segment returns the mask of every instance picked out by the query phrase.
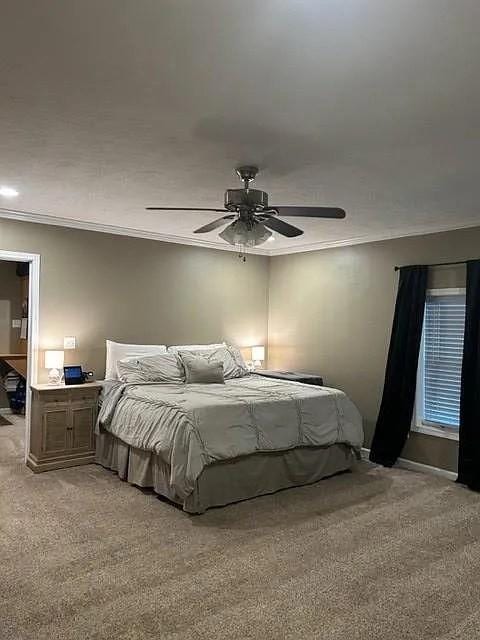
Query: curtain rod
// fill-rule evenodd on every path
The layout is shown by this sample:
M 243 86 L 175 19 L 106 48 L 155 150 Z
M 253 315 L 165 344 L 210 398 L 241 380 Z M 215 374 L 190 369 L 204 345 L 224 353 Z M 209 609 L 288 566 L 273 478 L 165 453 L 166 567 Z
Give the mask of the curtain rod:
M 435 263 L 424 265 L 420 265 L 423 266 L 431 267 L 446 266 L 452 266 L 457 265 L 466 264 L 467 260 L 462 260 L 464 261 L 459 261 L 440 263 Z M 395 266 L 393 270 L 397 271 L 404 267 Z

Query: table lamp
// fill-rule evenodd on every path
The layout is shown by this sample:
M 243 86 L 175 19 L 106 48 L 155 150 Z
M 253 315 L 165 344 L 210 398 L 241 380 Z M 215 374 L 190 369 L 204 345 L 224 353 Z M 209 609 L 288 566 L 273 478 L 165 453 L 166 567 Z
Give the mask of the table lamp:
M 48 380 L 49 384 L 60 384 L 62 377 L 60 371 L 63 367 L 64 363 L 64 351 L 56 350 L 46 350 L 45 353 L 45 368 L 49 369 Z
M 265 359 L 265 346 L 251 346 L 251 355 L 253 363 L 255 368 L 261 368 L 262 364 Z

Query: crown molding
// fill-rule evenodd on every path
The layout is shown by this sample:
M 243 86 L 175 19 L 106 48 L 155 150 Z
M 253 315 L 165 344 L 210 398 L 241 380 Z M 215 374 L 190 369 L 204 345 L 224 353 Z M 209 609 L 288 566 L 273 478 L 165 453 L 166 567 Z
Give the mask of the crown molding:
M 153 240 L 161 242 L 180 244 L 200 247 L 225 251 L 238 252 L 238 248 L 223 242 L 216 242 L 161 233 L 151 231 L 87 221 L 70 218 L 59 217 L 46 214 L 40 214 L 26 211 L 4 208 L 0 208 L 0 218 L 10 219 L 17 221 L 91 231 L 109 234 L 133 237 Z M 270 253 L 268 250 L 260 248 L 248 249 L 248 254 L 264 255 L 268 256 Z
M 377 242 L 415 236 L 426 235 L 470 228 L 480 227 L 480 218 L 479 220 L 464 224 L 428 226 L 420 227 L 408 232 L 388 232 L 376 234 L 372 234 L 339 240 L 322 242 L 321 241 L 269 250 L 268 255 L 272 257 L 283 255 L 316 251 L 327 249 Z
M 0 218 L 46 225 L 98 232 L 102 233 L 148 239 L 162 242 L 187 245 L 225 251 L 238 252 L 238 248 L 223 242 L 216 242 L 205 240 L 160 233 L 151 231 L 81 220 L 6 208 L 0 208 Z M 257 247 L 248 250 L 248 254 L 262 255 L 271 257 L 329 249 L 422 235 L 428 235 L 480 226 L 480 219 L 464 224 L 456 224 L 418 227 L 408 232 L 397 232 L 393 231 L 324 242 L 320 241 L 293 245 L 288 247 L 268 248 Z

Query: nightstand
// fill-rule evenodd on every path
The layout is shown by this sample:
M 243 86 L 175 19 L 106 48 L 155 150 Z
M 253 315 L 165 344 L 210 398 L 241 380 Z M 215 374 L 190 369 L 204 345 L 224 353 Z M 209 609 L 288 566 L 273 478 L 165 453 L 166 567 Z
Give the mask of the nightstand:
M 68 386 L 63 385 L 35 384 L 31 386 L 32 392 L 30 443 L 27 464 L 34 472 L 38 472 L 91 463 L 94 461 L 95 447 L 95 437 L 94 430 L 97 414 L 98 398 L 102 384 L 94 382 Z
M 319 386 L 323 386 L 323 378 L 317 375 L 298 372 L 275 370 L 258 370 L 253 373 L 266 377 L 288 381 L 300 382 L 301 383 Z

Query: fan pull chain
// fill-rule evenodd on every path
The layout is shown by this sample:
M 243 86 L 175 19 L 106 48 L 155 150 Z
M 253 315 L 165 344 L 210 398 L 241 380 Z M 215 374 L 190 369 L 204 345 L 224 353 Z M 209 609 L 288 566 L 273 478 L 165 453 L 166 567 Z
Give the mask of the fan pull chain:
M 246 245 L 240 245 L 240 250 L 238 256 L 238 257 L 241 261 L 245 263 L 246 261 L 247 250 L 246 249 Z

